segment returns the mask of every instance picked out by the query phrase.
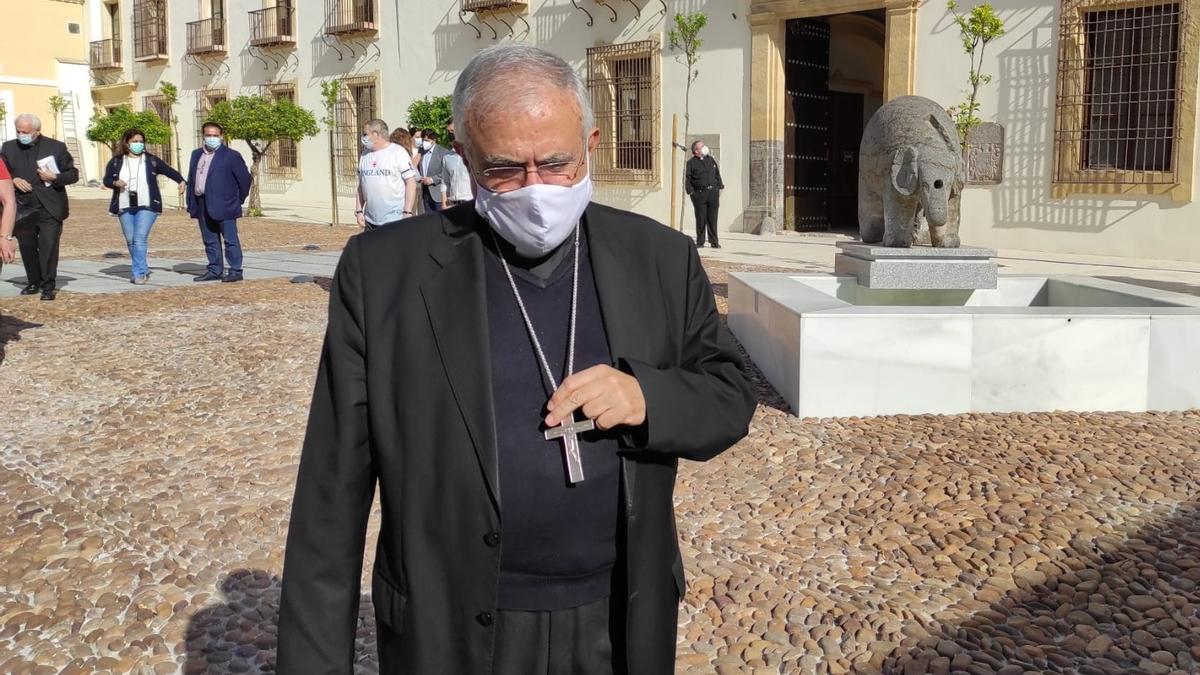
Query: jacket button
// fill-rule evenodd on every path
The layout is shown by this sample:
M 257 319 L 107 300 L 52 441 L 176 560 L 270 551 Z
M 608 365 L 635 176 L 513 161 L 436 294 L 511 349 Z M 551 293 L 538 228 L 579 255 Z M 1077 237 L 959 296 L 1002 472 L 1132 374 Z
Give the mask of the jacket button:
M 494 622 L 494 616 L 492 612 L 488 611 L 484 611 L 479 613 L 476 617 L 477 622 L 484 627 L 492 626 Z
M 484 536 L 484 540 L 488 547 L 495 547 L 499 545 L 501 538 L 500 533 L 492 531 L 488 533 Z

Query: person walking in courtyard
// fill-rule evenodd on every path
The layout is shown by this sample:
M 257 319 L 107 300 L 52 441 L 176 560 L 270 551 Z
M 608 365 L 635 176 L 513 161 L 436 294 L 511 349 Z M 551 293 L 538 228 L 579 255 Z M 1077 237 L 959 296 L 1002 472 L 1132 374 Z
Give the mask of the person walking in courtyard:
M 242 155 L 224 144 L 223 128 L 215 122 L 206 122 L 202 127 L 203 145 L 192 153 L 188 175 L 188 213 L 197 219 L 207 258 L 207 270 L 193 280 L 199 282 L 215 281 L 236 282 L 243 280 L 243 253 L 239 237 L 237 220 L 242 214 L 242 205 L 249 194 L 252 179 Z M 224 245 L 224 262 L 222 258 L 222 241 Z M 226 263 L 229 271 L 224 271 Z
M 443 195 L 442 208 L 448 208 L 473 199 L 473 186 L 470 173 L 459 150 L 459 145 L 456 141 L 453 123 L 447 126 L 448 136 L 447 140 L 449 147 L 443 159 L 442 183 L 443 187 Z
M 356 218 L 359 225 L 367 230 L 394 224 L 412 215 L 417 193 L 416 172 L 411 163 L 409 150 L 390 141 L 387 124 L 376 118 L 365 123 L 362 129 L 361 140 L 365 152 L 360 157 L 358 167 L 358 188 L 356 192 Z
M 0 149 L 0 155 L 6 163 L 16 189 L 19 202 L 32 209 L 32 213 L 19 223 L 15 232 L 28 283 L 21 291 L 22 296 L 40 293 L 42 300 L 51 301 L 56 297 L 59 250 L 64 221 L 70 216 L 66 186 L 78 182 L 79 174 L 65 143 L 41 134 L 41 121 L 35 115 L 21 114 L 14 120 L 18 138 L 4 142 Z
M 707 237 L 713 249 L 721 248 L 718 237 L 718 214 L 720 193 L 724 188 L 718 165 L 711 155 L 708 147 L 701 141 L 697 140 L 691 146 L 693 156 L 688 160 L 686 168 L 686 191 L 691 197 L 694 209 L 696 225 L 696 247 L 703 247 Z
M 710 460 L 745 436 L 756 402 L 736 346 L 720 320 L 711 287 L 691 239 L 647 218 L 594 203 L 589 158 L 600 140 L 587 88 L 571 65 L 549 51 L 508 43 L 479 51 L 464 69 L 453 93 L 454 124 L 477 185 L 474 207 L 431 213 L 349 239 L 330 291 L 329 319 L 300 463 L 286 545 L 279 614 L 277 671 L 291 675 L 352 673 L 367 522 L 378 483 L 383 508 L 371 586 L 381 673 L 525 674 L 674 673 L 678 605 L 686 588 L 672 505 L 678 460 Z
M 432 129 L 425 129 L 422 133 L 421 153 L 418 168 L 420 175 L 420 181 L 423 208 L 426 213 L 439 211 L 443 203 L 445 186 L 442 179 L 443 165 L 446 150 L 438 144 L 438 133 Z
M 162 211 L 162 200 L 157 178 L 162 175 L 178 184 L 180 194 L 187 188 L 183 176 L 164 161 L 146 150 L 144 132 L 134 127 L 123 134 L 116 155 L 108 162 L 102 183 L 113 191 L 108 212 L 118 216 L 131 258 L 131 283 L 146 284 L 150 274 L 147 261 L 149 232 Z

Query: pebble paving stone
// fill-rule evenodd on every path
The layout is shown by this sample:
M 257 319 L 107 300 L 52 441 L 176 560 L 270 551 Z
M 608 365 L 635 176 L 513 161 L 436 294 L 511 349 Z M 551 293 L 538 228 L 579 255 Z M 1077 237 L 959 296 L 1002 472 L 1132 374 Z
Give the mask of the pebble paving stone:
M 984 414 L 805 420 L 790 417 L 780 397 L 752 370 L 761 402 L 747 440 L 706 465 L 682 462 L 676 504 L 689 587 L 679 615 L 678 673 L 746 673 L 1023 675 L 1034 673 L 1181 675 L 1200 672 L 1200 412 L 1134 414 Z M 328 279 L 302 285 L 276 280 L 104 296 L 63 293 L 57 302 L 0 300 L 0 385 L 6 404 L 0 442 L 0 673 L 273 673 L 279 581 L 291 494 L 325 318 Z M 365 584 L 358 629 L 356 673 L 377 673 L 370 600 Z M 709 262 L 721 312 L 730 266 Z M 372 518 L 365 570 L 369 568 L 378 519 Z

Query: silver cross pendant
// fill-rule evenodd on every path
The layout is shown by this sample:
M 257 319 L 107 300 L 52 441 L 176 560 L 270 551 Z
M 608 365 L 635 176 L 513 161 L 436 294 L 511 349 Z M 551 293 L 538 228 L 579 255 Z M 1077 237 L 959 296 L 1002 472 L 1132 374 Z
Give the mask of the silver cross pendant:
M 584 480 L 578 434 L 593 430 L 595 426 L 594 421 L 590 419 L 575 422 L 573 413 L 569 423 L 565 420 L 557 426 L 546 429 L 544 436 L 546 440 L 561 439 L 567 468 L 568 479 L 571 484 L 576 484 Z

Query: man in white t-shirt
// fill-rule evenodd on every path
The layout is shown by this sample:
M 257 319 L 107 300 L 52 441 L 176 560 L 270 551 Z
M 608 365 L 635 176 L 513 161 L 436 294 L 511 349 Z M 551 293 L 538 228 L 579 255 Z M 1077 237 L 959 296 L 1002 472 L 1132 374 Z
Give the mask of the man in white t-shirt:
M 368 230 L 392 224 L 412 215 L 417 193 L 416 173 L 409 153 L 405 148 L 390 142 L 388 126 L 382 120 L 374 119 L 365 123 L 362 129 L 361 141 L 366 151 L 359 159 L 358 172 L 359 179 L 356 202 L 356 217 L 358 224 Z

